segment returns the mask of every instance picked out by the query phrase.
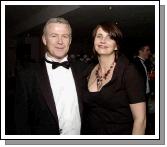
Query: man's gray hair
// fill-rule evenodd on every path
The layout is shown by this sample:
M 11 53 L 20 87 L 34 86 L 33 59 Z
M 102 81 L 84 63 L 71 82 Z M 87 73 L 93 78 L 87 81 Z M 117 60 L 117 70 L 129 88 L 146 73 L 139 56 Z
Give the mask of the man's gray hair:
M 46 32 L 46 28 L 48 24 L 53 23 L 57 23 L 64 24 L 68 25 L 70 32 L 70 37 L 72 34 L 72 29 L 68 21 L 68 20 L 65 19 L 61 17 L 56 17 L 58 18 L 50 18 L 46 23 L 43 29 L 43 34 L 47 33 Z

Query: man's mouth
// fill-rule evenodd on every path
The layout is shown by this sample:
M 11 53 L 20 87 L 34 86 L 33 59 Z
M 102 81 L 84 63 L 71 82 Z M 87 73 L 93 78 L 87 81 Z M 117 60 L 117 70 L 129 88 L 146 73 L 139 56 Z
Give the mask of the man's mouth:
M 64 47 L 54 47 L 59 50 L 65 49 L 64 48 Z

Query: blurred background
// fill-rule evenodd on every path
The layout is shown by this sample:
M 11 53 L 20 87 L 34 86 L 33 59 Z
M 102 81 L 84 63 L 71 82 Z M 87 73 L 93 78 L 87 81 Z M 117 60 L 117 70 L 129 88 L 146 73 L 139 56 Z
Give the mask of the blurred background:
M 91 34 L 93 29 L 98 23 L 106 21 L 111 21 L 117 24 L 121 29 L 124 35 L 124 37 L 121 50 L 128 58 L 132 59 L 137 47 L 140 43 L 144 41 L 149 43 L 151 47 L 151 51 L 154 56 L 155 50 L 155 5 L 88 5 L 23 5 L 6 5 L 5 8 L 5 57 L 6 62 L 5 66 L 6 74 L 5 80 L 6 98 L 5 105 L 6 111 L 6 134 L 14 134 L 13 108 L 15 90 L 15 75 L 16 67 L 23 68 L 28 61 L 35 62 L 39 60 L 44 54 L 44 47 L 41 40 L 42 30 L 45 23 L 49 18 L 58 16 L 66 18 L 70 23 L 73 31 L 72 34 L 72 42 L 69 53 L 72 58 L 78 58 L 86 62 L 91 60 L 92 54 L 92 41 Z M 152 113 L 154 113 L 154 108 L 152 108 Z M 153 87 L 153 93 L 155 90 Z M 153 95 L 154 98 L 154 92 Z

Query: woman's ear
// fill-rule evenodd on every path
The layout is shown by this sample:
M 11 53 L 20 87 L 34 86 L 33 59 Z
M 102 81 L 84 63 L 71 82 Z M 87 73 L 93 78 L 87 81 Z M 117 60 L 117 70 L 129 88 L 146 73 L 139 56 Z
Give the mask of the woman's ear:
M 117 47 L 113 50 L 117 51 L 119 49 Z

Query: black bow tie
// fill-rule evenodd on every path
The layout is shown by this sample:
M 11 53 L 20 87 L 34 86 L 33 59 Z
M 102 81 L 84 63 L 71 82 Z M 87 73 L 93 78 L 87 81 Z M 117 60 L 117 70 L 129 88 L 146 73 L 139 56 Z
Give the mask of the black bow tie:
M 67 61 L 61 62 L 62 63 L 58 62 L 52 62 L 48 60 L 45 58 L 45 61 L 48 63 L 52 64 L 52 69 L 54 69 L 58 67 L 58 66 L 62 66 L 68 69 L 69 69 L 70 65 L 71 64 Z

